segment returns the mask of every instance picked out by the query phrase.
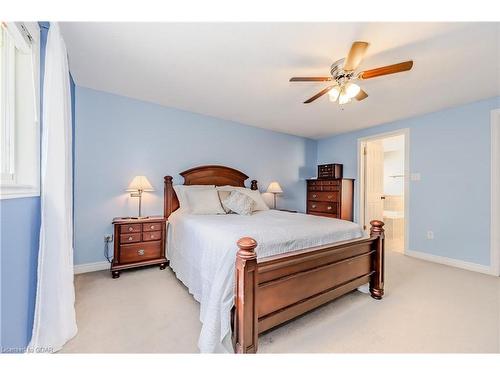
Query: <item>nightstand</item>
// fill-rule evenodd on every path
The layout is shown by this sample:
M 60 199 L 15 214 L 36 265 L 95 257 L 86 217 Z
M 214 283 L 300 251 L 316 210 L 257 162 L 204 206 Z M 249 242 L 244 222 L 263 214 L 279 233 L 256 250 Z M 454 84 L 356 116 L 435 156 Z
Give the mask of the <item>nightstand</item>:
M 162 271 L 169 263 L 165 254 L 166 228 L 166 218 L 159 216 L 152 216 L 145 218 L 138 219 L 124 218 L 115 218 L 112 223 L 114 226 L 114 255 L 111 267 L 112 278 L 119 278 L 121 270 L 151 265 L 159 264 Z

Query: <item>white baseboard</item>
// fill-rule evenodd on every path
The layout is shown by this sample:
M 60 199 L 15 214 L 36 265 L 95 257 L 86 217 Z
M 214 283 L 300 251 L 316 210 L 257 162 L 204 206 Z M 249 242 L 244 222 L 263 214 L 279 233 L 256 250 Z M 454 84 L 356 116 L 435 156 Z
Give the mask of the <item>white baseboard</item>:
M 464 269 L 468 270 L 482 273 L 490 275 L 495 275 L 494 269 L 490 266 L 481 265 L 479 264 L 451 258 L 440 256 L 418 251 L 410 250 L 406 250 L 405 255 L 433 262 Z
M 104 262 L 87 263 L 87 264 L 74 265 L 74 274 L 79 274 L 97 271 L 105 270 L 109 270 L 110 266 L 110 263 L 106 261 L 102 261 Z

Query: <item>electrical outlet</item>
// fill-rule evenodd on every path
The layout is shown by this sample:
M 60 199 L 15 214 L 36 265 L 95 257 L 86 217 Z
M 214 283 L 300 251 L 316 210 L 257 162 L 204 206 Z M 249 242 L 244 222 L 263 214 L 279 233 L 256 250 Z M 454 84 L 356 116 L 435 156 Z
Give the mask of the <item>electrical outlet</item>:
M 434 235 L 433 231 L 429 230 L 427 232 L 427 239 L 432 240 L 434 239 Z
M 104 237 L 104 241 L 107 242 L 112 242 L 113 240 L 113 235 L 109 234 L 106 234 Z

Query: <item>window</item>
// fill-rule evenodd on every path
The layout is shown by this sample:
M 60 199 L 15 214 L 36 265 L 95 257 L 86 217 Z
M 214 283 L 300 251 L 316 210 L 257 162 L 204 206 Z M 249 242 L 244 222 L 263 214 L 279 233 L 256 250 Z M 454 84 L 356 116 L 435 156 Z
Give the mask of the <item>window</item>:
M 39 195 L 40 163 L 39 88 L 39 29 L 36 23 L 17 23 L 3 23 L 0 29 L 0 198 L 5 199 Z

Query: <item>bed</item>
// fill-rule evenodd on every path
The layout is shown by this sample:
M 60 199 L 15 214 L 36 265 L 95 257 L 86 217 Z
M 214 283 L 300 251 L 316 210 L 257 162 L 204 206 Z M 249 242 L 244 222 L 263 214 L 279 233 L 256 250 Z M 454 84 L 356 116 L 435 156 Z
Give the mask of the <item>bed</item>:
M 362 237 L 363 233 L 358 225 L 347 221 L 273 210 L 257 212 L 250 216 L 232 215 L 194 215 L 178 210 L 179 203 L 173 188 L 173 176 L 165 176 L 164 203 L 164 215 L 168 219 L 167 252 L 171 267 L 200 305 L 200 316 L 202 328 L 198 345 L 202 352 L 233 351 L 237 353 L 256 353 L 258 346 L 258 335 L 284 323 L 368 283 L 371 296 L 376 299 L 381 299 L 384 292 L 384 224 L 380 221 L 372 221 L 370 237 Z M 244 187 L 248 177 L 242 172 L 223 166 L 201 166 L 181 173 L 185 185 L 207 185 Z M 251 190 L 258 190 L 257 181 L 251 180 Z

